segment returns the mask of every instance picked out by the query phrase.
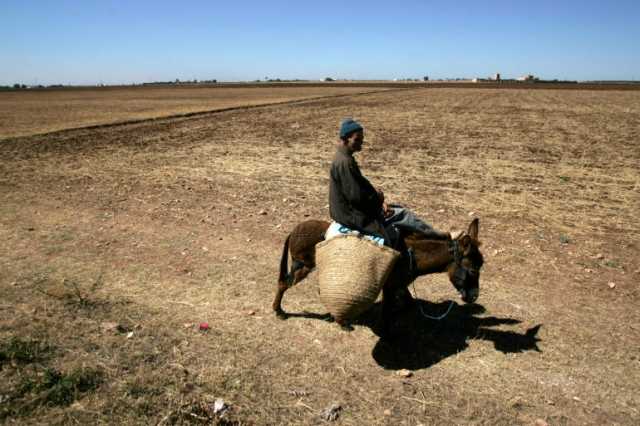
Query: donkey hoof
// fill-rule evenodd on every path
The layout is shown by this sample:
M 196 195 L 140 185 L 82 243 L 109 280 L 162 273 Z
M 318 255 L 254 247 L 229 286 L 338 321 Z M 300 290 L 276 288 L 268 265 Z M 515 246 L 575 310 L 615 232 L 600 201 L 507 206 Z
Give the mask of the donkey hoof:
M 343 323 L 342 324 L 338 323 L 342 331 L 350 332 L 354 331 L 354 327 L 349 324 Z
M 393 341 L 395 337 L 395 335 L 391 330 L 383 328 L 381 328 L 377 333 L 380 338 L 385 341 Z
M 276 310 L 275 313 L 278 319 L 285 320 L 289 318 L 289 315 L 285 312 L 281 310 Z
M 378 321 L 375 325 L 374 332 L 381 338 L 387 340 L 391 340 L 395 337 L 395 333 L 393 329 L 387 322 L 383 321 Z
M 327 322 L 331 323 L 335 322 L 335 320 L 333 316 L 329 313 L 325 313 L 327 314 L 322 315 L 320 319 L 321 319 Z

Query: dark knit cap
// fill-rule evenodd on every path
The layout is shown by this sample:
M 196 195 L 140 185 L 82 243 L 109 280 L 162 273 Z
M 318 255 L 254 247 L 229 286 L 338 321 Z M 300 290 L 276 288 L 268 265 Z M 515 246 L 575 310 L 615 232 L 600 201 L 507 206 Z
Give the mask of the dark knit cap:
M 340 127 L 340 138 L 343 139 L 350 135 L 352 133 L 356 131 L 362 131 L 363 127 L 356 121 L 350 118 L 346 118 L 348 119 L 343 120 Z

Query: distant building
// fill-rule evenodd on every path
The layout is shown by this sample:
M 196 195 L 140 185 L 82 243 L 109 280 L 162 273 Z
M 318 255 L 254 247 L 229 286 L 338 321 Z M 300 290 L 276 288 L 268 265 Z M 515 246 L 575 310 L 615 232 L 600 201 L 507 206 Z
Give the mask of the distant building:
M 498 81 L 502 81 L 500 73 L 496 73 L 492 76 L 491 76 L 484 78 L 478 78 L 478 77 L 471 79 L 471 82 L 475 83 L 484 82 Z
M 533 75 L 525 75 L 520 77 L 516 80 L 521 81 L 535 81 L 539 80 L 538 78 Z

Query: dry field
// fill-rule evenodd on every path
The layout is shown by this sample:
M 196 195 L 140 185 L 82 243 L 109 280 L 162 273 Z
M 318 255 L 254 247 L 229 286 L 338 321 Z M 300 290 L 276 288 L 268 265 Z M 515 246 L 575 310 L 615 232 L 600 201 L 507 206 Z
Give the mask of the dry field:
M 335 425 L 534 424 L 539 418 L 551 424 L 640 424 L 640 264 L 640 227 L 636 213 L 640 210 L 640 92 L 464 89 L 422 89 L 418 88 L 303 102 L 10 139 L 0 142 L 0 419 L 8 424 L 324 424 L 319 412 L 334 403 L 342 407 Z M 454 299 L 457 306 L 440 322 L 424 319 L 416 308 L 398 315 L 396 339 L 380 339 L 375 326 L 378 305 L 349 333 L 319 318 L 325 311 L 318 298 L 316 274 L 285 295 L 284 309 L 301 315 L 282 321 L 270 312 L 282 243 L 289 229 L 304 218 L 327 218 L 327 176 L 339 120 L 351 115 L 365 123 L 367 141 L 359 159 L 363 172 L 393 200 L 407 205 L 442 230 L 466 228 L 472 217 L 479 217 L 485 258 L 478 304 L 464 306 L 444 276 L 420 277 L 415 287 L 422 308 L 436 316 Z M 217 397 L 230 405 L 222 417 L 212 408 Z M 205 320 L 212 328 L 202 333 L 196 325 Z M 397 373 L 405 368 L 413 373 L 409 378 Z M 3 133 L 24 131 L 18 126 Z
M 277 87 L 272 86 L 258 87 L 238 87 L 234 88 L 227 86 L 213 87 L 183 86 L 147 86 L 130 88 L 91 88 L 0 92 L 0 138 L 31 135 L 73 128 L 99 125 L 110 123 L 188 114 L 251 105 L 269 104 L 297 100 L 384 90 L 384 87 Z

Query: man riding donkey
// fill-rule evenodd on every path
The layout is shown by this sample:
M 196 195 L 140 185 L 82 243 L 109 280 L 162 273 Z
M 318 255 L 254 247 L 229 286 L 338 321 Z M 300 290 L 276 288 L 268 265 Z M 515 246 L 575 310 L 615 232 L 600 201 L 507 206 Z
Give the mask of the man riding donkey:
M 437 231 L 417 217 L 410 211 L 398 205 L 387 205 L 382 190 L 376 188 L 363 176 L 353 155 L 361 150 L 364 143 L 364 130 L 360 123 L 352 119 L 345 119 L 340 126 L 339 140 L 336 153 L 330 169 L 330 187 L 329 196 L 330 216 L 334 222 L 328 232 L 329 236 L 337 231 L 344 234 L 348 230 L 354 230 L 367 236 L 375 242 L 380 243 L 397 250 L 402 251 L 400 233 L 402 229 L 422 233 L 432 239 L 438 239 L 447 240 L 452 238 L 449 233 Z
M 362 174 L 354 157 L 355 153 L 361 151 L 364 143 L 364 130 L 361 124 L 349 117 L 341 123 L 337 150 L 330 169 L 330 183 L 329 198 L 330 216 L 333 222 L 329 227 L 324 238 L 328 239 L 340 234 L 357 233 L 379 245 L 385 245 L 402 253 L 402 263 L 406 265 L 405 269 L 409 275 L 414 274 L 415 263 L 412 250 L 407 248 L 402 237 L 403 232 L 414 232 L 433 240 L 451 240 L 451 235 L 447 232 L 438 231 L 420 219 L 411 211 L 399 205 L 390 205 L 386 203 L 383 191 L 373 186 Z M 402 307 L 412 303 L 413 299 L 406 287 L 403 287 L 393 296 Z
M 407 288 L 417 277 L 434 273 L 447 273 L 451 282 L 466 303 L 473 303 L 479 295 L 479 273 L 483 260 L 478 239 L 478 218 L 472 221 L 467 232 L 453 238 L 449 233 L 435 230 L 409 210 L 399 205 L 388 205 L 381 190 L 375 188 L 362 174 L 354 157 L 355 153 L 361 151 L 364 141 L 364 128 L 352 119 L 345 119 L 341 124 L 337 149 L 330 171 L 330 213 L 333 223 L 312 219 L 299 223 L 286 238 L 281 256 L 277 290 L 272 306 L 275 313 L 281 318 L 289 317 L 281 305 L 284 292 L 305 278 L 316 265 L 317 245 L 340 235 L 358 234 L 376 244 L 389 247 L 401 253 L 382 289 L 383 293 L 382 318 L 385 329 L 389 328 L 391 308 L 400 300 L 403 306 L 414 301 Z M 359 259 L 362 254 L 354 252 L 348 263 Z M 287 265 L 289 253 L 293 262 L 290 272 Z M 346 324 L 340 319 L 334 317 L 342 327 Z M 330 282 L 337 282 L 331 277 Z

